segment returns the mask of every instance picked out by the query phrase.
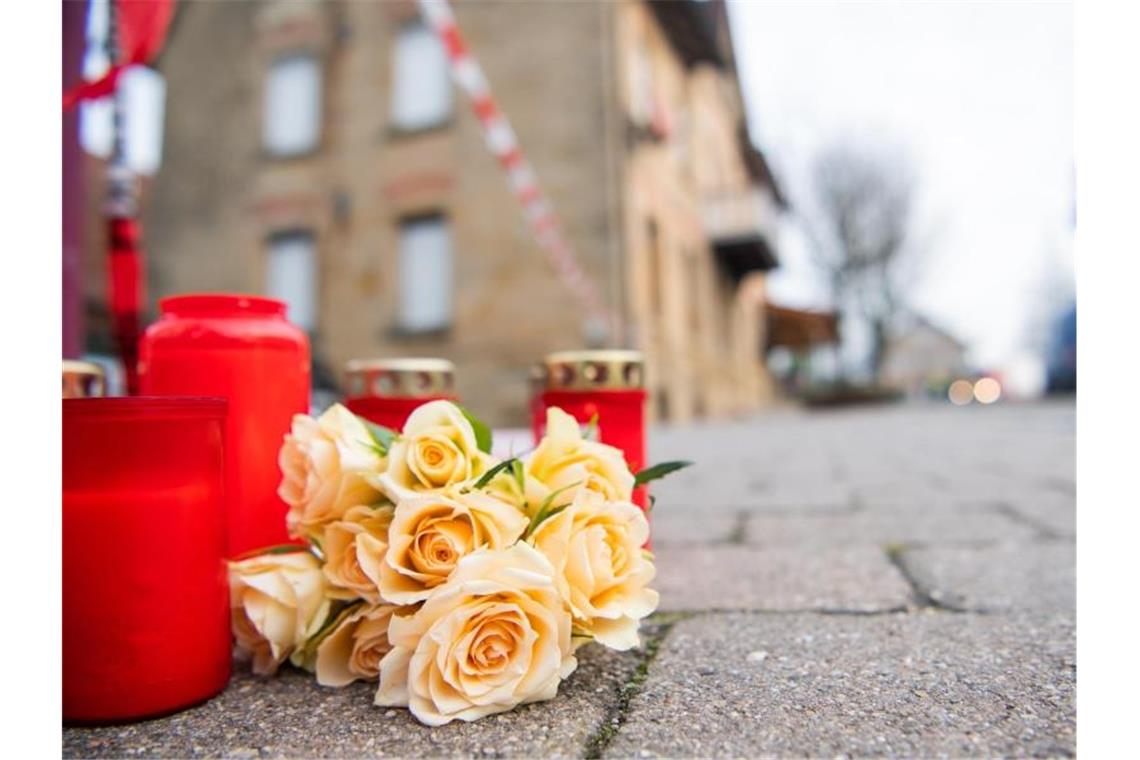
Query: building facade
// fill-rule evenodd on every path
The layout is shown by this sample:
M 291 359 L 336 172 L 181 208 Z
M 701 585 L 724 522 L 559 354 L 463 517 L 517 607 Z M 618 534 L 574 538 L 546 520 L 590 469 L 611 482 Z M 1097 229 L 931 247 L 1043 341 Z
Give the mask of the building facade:
M 167 80 L 163 170 L 144 188 L 143 207 L 151 302 L 175 292 L 224 291 L 263 293 L 287 299 L 292 319 L 312 334 L 318 381 L 335 382 L 348 358 L 384 356 L 439 356 L 456 362 L 460 398 L 498 424 L 520 423 L 526 413 L 528 368 L 549 351 L 585 347 L 632 347 L 645 351 L 655 418 L 678 420 L 754 410 L 772 393 L 762 362 L 765 271 L 775 265 L 775 221 L 782 203 L 762 157 L 749 142 L 723 2 L 452 3 L 456 17 L 580 259 L 615 318 L 606 324 L 590 318 L 558 278 L 538 246 L 468 103 L 451 81 L 445 52 L 411 2 L 263 2 L 182 4 L 158 67 Z M 97 202 L 89 212 L 85 267 L 89 326 L 98 334 L 105 282 Z M 101 171 L 92 166 L 89 198 L 99 199 Z
M 911 317 L 912 324 L 887 339 L 881 375 L 883 385 L 902 391 L 912 397 L 931 397 L 944 400 L 948 386 L 955 380 L 972 375 L 965 358 L 966 346 L 951 334 L 922 317 Z

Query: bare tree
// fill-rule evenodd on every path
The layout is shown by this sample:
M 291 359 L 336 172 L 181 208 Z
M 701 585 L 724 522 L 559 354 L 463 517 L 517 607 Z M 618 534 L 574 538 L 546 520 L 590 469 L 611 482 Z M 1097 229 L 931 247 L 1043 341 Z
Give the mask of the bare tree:
M 903 306 L 899 270 L 910 247 L 915 181 L 911 165 L 902 152 L 882 146 L 864 146 L 841 141 L 821 152 L 813 162 L 808 202 L 800 205 L 804 228 L 815 262 L 825 273 L 835 307 L 842 312 L 854 310 L 866 321 L 872 333 L 868 363 L 873 377 L 878 378 L 890 325 Z

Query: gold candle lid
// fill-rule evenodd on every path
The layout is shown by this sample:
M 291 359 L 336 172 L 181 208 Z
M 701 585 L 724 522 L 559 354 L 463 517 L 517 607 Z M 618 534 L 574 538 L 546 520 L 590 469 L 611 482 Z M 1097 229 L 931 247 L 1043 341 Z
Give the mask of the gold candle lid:
M 399 397 L 422 398 L 453 395 L 455 368 L 453 363 L 447 360 L 435 358 L 402 358 L 351 359 L 346 365 L 347 395 L 361 397 Z
M 93 363 L 73 360 L 63 360 L 62 373 L 62 398 L 104 397 L 106 393 L 105 371 L 98 365 Z
M 641 352 L 629 350 L 578 350 L 557 352 L 548 355 L 544 362 L 546 388 L 552 390 L 597 390 L 640 389 L 644 387 L 644 359 Z

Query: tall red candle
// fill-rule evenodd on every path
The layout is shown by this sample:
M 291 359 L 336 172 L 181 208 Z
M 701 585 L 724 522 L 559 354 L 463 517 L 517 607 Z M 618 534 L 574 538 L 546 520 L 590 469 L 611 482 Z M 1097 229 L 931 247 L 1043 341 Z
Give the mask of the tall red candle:
M 113 721 L 161 714 L 197 703 L 223 690 L 229 678 L 231 658 L 228 599 L 224 553 L 226 524 L 223 485 L 223 433 L 226 405 L 224 399 L 131 397 L 63 399 L 63 717 L 69 721 Z
M 616 350 L 585 350 L 553 353 L 547 356 L 544 364 L 545 372 L 535 376 L 545 378 L 545 388 L 540 397 L 540 403 L 532 404 L 532 431 L 537 445 L 544 432 L 546 408 L 553 406 L 561 408 L 584 425 L 597 418 L 599 439 L 603 442 L 621 449 L 632 472 L 636 473 L 645 467 L 646 433 L 644 411 L 646 398 L 643 357 L 639 352 Z M 645 486 L 634 489 L 633 502 L 646 509 L 648 495 Z
M 160 302 L 161 318 L 145 332 L 140 351 L 140 385 L 143 395 L 214 395 L 229 399 L 226 439 L 226 495 L 229 527 L 228 538 L 230 556 L 288 540 L 285 521 L 287 506 L 276 494 L 281 477 L 277 463 L 278 452 L 295 414 L 308 412 L 310 388 L 310 348 L 304 332 L 286 320 L 286 305 L 282 301 L 254 296 L 209 294 L 168 297 Z
M 350 360 L 346 366 L 346 382 L 347 392 L 345 404 L 350 411 L 377 424 L 399 431 L 415 408 L 434 399 L 456 400 L 454 385 L 455 368 L 450 361 L 433 358 L 380 358 Z

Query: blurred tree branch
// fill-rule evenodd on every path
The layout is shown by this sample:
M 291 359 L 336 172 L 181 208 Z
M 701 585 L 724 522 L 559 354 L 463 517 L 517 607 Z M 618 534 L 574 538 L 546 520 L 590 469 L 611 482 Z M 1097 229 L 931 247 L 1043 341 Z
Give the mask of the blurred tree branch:
M 904 305 L 898 274 L 899 264 L 912 250 L 912 224 L 916 183 L 912 165 L 902 152 L 881 146 L 868 147 L 840 141 L 822 151 L 813 161 L 808 202 L 800 205 L 804 231 L 813 260 L 827 279 L 833 304 L 838 311 L 856 309 L 870 326 L 872 343 L 868 361 L 873 377 L 878 378 L 890 325 Z

